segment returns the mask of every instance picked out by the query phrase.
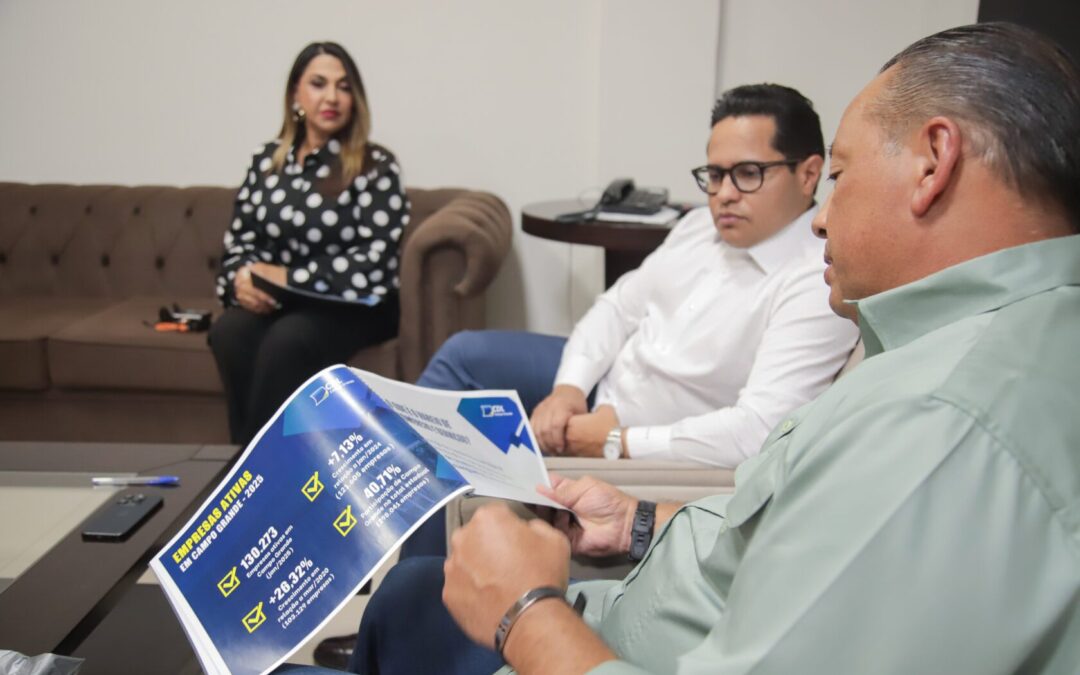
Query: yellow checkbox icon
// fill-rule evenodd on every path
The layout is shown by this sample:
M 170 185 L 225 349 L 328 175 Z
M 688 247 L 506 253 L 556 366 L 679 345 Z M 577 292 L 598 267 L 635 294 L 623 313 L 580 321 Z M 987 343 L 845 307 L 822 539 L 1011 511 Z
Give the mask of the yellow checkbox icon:
M 333 524 L 335 528 L 342 536 L 346 536 L 356 524 L 358 520 L 351 514 L 351 504 L 336 518 Z
M 319 479 L 317 470 L 302 487 L 302 492 L 309 501 L 314 501 L 324 489 L 324 485 Z
M 228 597 L 240 584 L 236 571 L 238 569 L 234 566 L 226 576 L 218 582 L 217 587 L 224 597 Z
M 260 602 L 256 607 L 243 617 L 242 622 L 248 633 L 253 633 L 266 619 L 263 609 L 263 602 Z

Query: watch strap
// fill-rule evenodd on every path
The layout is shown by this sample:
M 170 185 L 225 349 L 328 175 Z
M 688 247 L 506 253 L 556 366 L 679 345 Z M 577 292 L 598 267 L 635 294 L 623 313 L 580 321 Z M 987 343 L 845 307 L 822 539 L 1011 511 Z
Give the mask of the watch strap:
M 494 644 L 496 652 L 502 657 L 505 642 L 512 628 L 523 613 L 540 600 L 551 598 L 559 598 L 565 602 L 565 592 L 557 588 L 548 586 L 544 586 L 530 589 L 520 597 L 503 616 L 498 625 L 495 633 Z
M 622 428 L 617 427 L 608 432 L 606 439 L 605 446 L 611 445 L 618 448 L 619 450 L 618 458 L 622 458 L 623 454 L 622 439 Z M 607 456 L 605 452 L 605 457 Z
M 628 554 L 629 560 L 635 562 L 640 561 L 645 555 L 652 540 L 655 525 L 656 503 L 645 500 L 639 500 L 634 516 L 631 532 L 630 546 Z

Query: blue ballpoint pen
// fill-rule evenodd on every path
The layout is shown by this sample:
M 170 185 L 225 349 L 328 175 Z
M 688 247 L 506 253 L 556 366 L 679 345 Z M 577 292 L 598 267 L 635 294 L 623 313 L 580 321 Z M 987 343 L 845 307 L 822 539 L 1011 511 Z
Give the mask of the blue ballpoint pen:
M 123 486 L 140 485 L 163 486 L 179 485 L 179 477 L 174 475 L 161 475 L 159 476 L 138 476 L 104 477 L 92 477 L 92 483 L 96 486 Z

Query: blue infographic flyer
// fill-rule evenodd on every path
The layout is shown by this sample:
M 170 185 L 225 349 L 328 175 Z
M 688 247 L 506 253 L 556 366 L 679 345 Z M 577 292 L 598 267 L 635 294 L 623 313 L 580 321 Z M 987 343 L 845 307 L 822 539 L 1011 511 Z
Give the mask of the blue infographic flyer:
M 415 387 L 343 366 L 333 366 L 320 372 L 299 388 L 268 422 L 204 505 L 150 563 L 207 673 L 263 674 L 279 665 L 348 602 L 414 529 L 451 499 L 468 492 L 553 506 L 534 490 L 537 484 L 548 484 L 547 473 L 516 391 L 444 392 Z

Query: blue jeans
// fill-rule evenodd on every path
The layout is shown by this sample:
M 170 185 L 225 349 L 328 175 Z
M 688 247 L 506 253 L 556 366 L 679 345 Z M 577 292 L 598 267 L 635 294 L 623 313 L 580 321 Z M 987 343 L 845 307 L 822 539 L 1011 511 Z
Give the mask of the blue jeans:
M 528 415 L 550 393 L 567 338 L 525 332 L 493 331 L 464 331 L 451 336 L 432 358 L 416 383 L 421 386 L 440 390 L 469 391 L 487 389 L 516 389 Z M 401 559 L 417 556 L 446 556 L 445 515 L 441 511 L 431 516 L 401 547 Z
M 365 675 L 416 675 L 430 673 L 445 675 L 487 675 L 499 669 L 505 663 L 498 654 L 471 641 L 454 622 L 441 600 L 443 581 L 443 558 L 418 557 L 400 562 L 392 568 L 371 598 L 362 616 L 354 652 L 348 666 L 349 672 Z M 286 665 L 274 672 L 311 675 L 340 672 L 318 667 Z
M 462 331 L 450 337 L 431 359 L 416 384 L 435 389 L 458 391 L 470 391 L 486 389 L 516 389 L 528 414 L 551 392 L 555 377 L 567 338 L 516 331 L 480 331 Z

